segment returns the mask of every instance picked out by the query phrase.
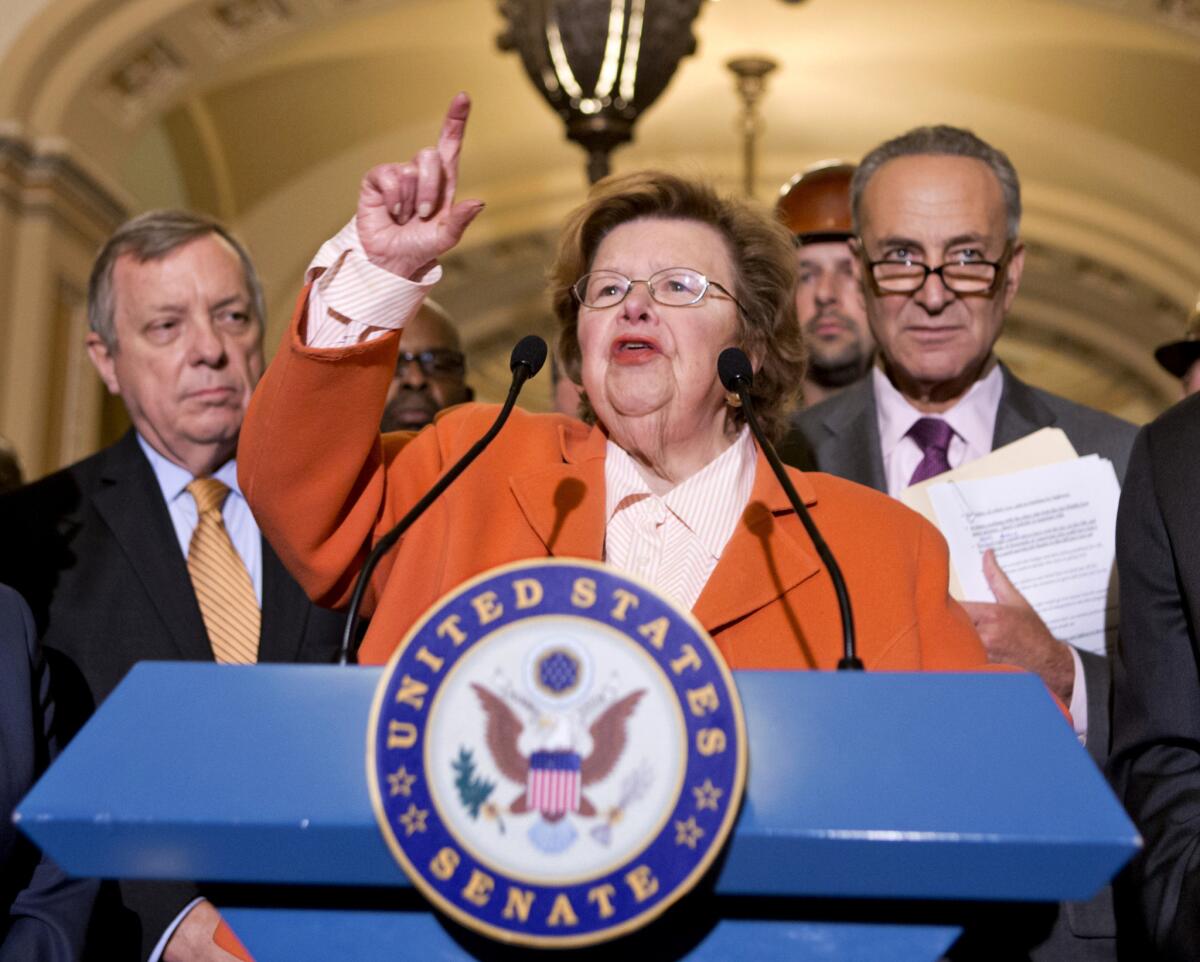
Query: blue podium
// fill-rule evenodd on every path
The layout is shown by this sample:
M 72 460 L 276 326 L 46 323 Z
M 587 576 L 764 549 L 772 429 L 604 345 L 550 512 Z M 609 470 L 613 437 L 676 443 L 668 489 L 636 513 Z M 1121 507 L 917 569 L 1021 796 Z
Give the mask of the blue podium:
M 718 959 L 933 960 L 992 905 L 1089 899 L 1121 868 L 1140 844 L 1136 831 L 1036 677 L 1014 674 L 737 673 L 735 677 L 746 711 L 751 756 L 746 798 L 734 835 L 708 880 L 647 929 L 620 942 L 663 958 Z M 429 911 L 382 843 L 368 797 L 365 762 L 369 706 L 381 669 L 262 665 L 246 667 L 176 663 L 138 664 L 25 799 L 16 814 L 21 828 L 74 875 L 218 882 L 213 898 L 257 960 L 469 959 L 516 956 Z M 612 944 L 580 952 L 611 958 Z

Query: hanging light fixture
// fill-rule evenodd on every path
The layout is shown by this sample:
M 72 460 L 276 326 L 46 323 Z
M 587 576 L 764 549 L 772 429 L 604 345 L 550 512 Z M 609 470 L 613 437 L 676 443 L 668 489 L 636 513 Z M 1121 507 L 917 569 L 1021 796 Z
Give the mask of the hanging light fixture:
M 761 120 L 757 110 L 759 102 L 765 94 L 767 76 L 779 66 L 775 61 L 765 56 L 758 55 L 737 58 L 727 61 L 726 66 L 735 76 L 737 92 L 742 102 L 743 109 L 740 125 L 743 143 L 743 192 L 749 198 L 754 198 L 754 188 L 757 178 L 757 143 L 761 130 Z
M 499 10 L 509 24 L 497 40 L 501 51 L 517 51 L 533 84 L 566 124 L 566 136 L 588 151 L 587 172 L 590 183 L 608 174 L 610 151 L 632 139 L 635 120 L 661 95 L 682 59 L 696 51 L 696 41 L 691 28 L 703 0 L 499 0 Z

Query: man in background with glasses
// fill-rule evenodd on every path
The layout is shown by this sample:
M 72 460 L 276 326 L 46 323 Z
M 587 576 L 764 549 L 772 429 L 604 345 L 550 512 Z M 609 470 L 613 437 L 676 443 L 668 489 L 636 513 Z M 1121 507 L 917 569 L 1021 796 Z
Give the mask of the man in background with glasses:
M 418 430 L 432 422 L 436 414 L 443 408 L 473 400 L 473 391 L 465 382 L 466 365 L 458 333 L 450 317 L 441 306 L 430 300 L 426 300 L 415 317 L 406 324 L 394 375 L 388 391 L 381 426 L 382 431 Z
M 965 129 L 937 126 L 917 128 L 878 146 L 865 156 L 852 181 L 856 263 L 879 356 L 870 375 L 835 397 L 797 415 L 791 442 L 806 447 L 816 468 L 897 495 L 906 487 L 961 465 L 1047 426 L 1063 429 L 1079 455 L 1097 454 L 1110 460 L 1122 479 L 1136 429 L 1133 425 L 1023 383 L 992 352 L 1021 281 L 1025 251 L 1018 234 L 1021 208 L 1018 174 L 1004 154 Z M 1055 638 L 989 555 L 985 575 L 998 602 L 965 604 L 993 661 L 1016 664 L 1036 673 L 1068 705 L 1091 756 L 1102 764 L 1108 751 L 1110 670 L 1104 657 L 1075 649 Z M 1050 939 L 1033 954 L 1034 959 L 1115 959 L 1111 905 L 1106 889 L 1100 900 L 1066 907 Z

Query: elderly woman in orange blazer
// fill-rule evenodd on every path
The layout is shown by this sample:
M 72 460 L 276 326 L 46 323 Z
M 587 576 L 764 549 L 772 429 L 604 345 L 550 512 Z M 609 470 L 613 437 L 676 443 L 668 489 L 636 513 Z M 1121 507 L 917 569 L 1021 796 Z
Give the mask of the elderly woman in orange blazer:
M 778 430 L 802 376 L 804 353 L 794 307 L 792 242 L 783 227 L 738 201 L 678 176 L 647 172 L 603 180 L 564 224 L 551 282 L 559 329 L 558 356 L 567 375 L 583 386 L 583 420 L 517 411 L 490 448 L 413 527 L 375 573 L 367 601 L 373 617 L 360 654 L 364 662 L 384 662 L 422 611 L 463 581 L 498 564 L 547 556 L 603 560 L 648 581 L 694 612 L 734 668 L 833 668 L 842 652 L 838 608 L 829 575 L 717 375 L 716 358 L 726 346 L 742 346 L 755 366 L 754 398 L 767 428 Z M 469 106 L 461 94 L 451 104 L 439 142 L 409 162 L 375 168 L 364 178 L 355 220 L 319 251 L 287 339 L 258 388 L 243 429 L 239 453 L 240 483 L 265 534 L 314 601 L 344 605 L 367 551 L 489 427 L 496 409 L 471 403 L 447 411 L 421 433 L 379 435 L 377 427 L 398 352 L 400 330 L 441 272 L 436 260 L 454 246 L 483 205 L 455 199 L 458 157 Z M 843 569 L 855 610 L 860 655 L 868 669 L 966 669 L 985 665 L 985 655 L 967 617 L 947 593 L 947 552 L 941 536 L 923 519 L 882 494 L 829 476 L 792 471 L 792 478 Z

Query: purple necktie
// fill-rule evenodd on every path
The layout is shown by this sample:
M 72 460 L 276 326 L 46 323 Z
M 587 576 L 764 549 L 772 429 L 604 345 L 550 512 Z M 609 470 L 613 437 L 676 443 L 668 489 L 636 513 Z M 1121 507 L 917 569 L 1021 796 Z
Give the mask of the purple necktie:
M 949 470 L 950 466 L 947 456 L 949 444 L 954 435 L 954 430 L 947 421 L 937 418 L 925 417 L 916 421 L 907 433 L 921 448 L 923 457 L 909 481 L 910 485 L 926 480 Z

